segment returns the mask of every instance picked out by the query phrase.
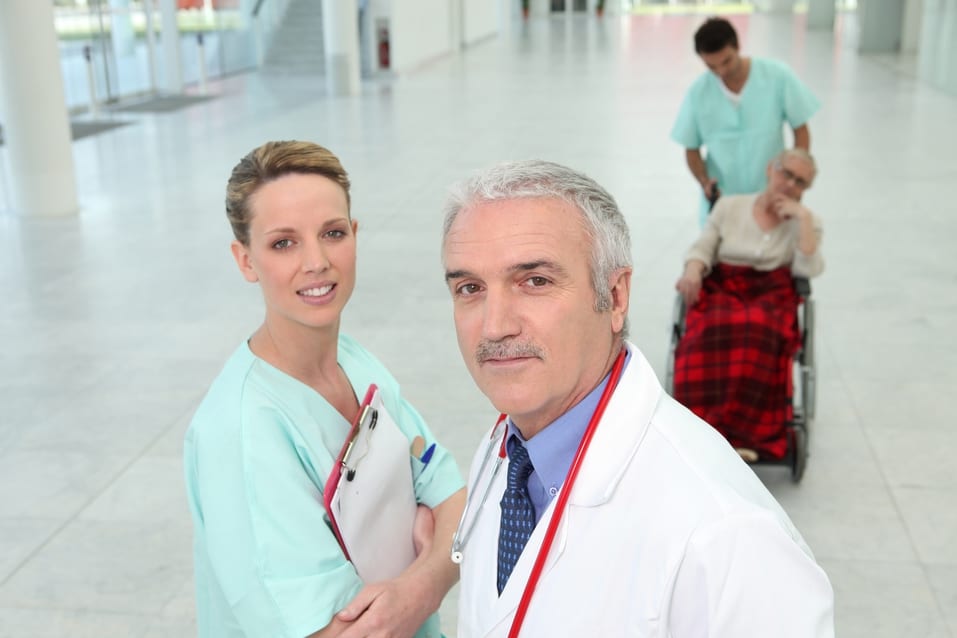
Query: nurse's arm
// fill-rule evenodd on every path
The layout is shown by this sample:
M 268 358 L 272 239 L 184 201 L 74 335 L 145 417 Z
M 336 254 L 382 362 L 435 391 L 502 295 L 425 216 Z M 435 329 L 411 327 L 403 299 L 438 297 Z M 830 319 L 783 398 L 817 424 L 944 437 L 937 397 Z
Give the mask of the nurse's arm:
M 431 510 L 434 517 L 434 536 L 430 545 L 426 545 L 413 563 L 398 578 L 365 586 L 350 603 L 336 615 L 331 624 L 318 635 L 324 638 L 338 635 L 342 638 L 357 638 L 363 636 L 373 636 L 387 638 L 408 638 L 414 635 L 429 616 L 436 611 L 447 593 L 459 578 L 458 566 L 450 560 L 451 542 L 465 503 L 464 487 Z M 349 623 L 345 631 L 334 630 L 341 622 Z
M 793 129 L 794 141 L 794 148 L 800 148 L 806 151 L 810 151 L 810 133 L 807 124 L 805 124 Z
M 712 189 L 716 184 L 716 180 L 710 179 L 707 170 L 705 162 L 701 155 L 700 148 L 686 149 L 686 162 L 690 171 L 703 190 L 706 198 L 711 199 L 712 193 Z

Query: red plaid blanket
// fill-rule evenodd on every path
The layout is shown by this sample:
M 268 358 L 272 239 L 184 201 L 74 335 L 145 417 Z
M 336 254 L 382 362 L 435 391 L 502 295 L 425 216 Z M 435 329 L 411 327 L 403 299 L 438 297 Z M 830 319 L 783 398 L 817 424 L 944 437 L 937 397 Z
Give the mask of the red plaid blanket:
M 755 449 L 763 458 L 780 459 L 787 453 L 786 424 L 793 418 L 792 395 L 792 360 L 801 343 L 796 312 L 799 298 L 794 288 L 789 267 L 783 267 L 769 272 L 719 263 L 704 281 L 699 299 L 687 312 L 685 332 L 675 352 L 674 397 L 723 434 L 733 446 Z

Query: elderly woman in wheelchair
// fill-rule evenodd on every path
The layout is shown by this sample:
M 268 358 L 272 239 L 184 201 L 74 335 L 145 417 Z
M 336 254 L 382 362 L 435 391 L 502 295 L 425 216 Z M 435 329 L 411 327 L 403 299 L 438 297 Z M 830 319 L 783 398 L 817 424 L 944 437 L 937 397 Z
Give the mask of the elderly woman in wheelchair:
M 687 252 L 684 271 L 675 286 L 680 294 L 673 343 L 673 396 L 722 433 L 747 462 L 791 462 L 795 480 L 799 480 L 806 454 L 807 422 L 813 413 L 811 353 L 809 285 L 795 285 L 795 278 L 811 278 L 823 272 L 824 264 L 820 251 L 821 222 L 800 200 L 817 173 L 813 158 L 800 148 L 784 151 L 767 165 L 768 186 L 762 193 L 724 197 L 717 201 L 700 237 Z M 804 375 L 799 381 L 803 403 L 795 414 L 793 369 L 796 356 Z M 798 433 L 794 431 L 795 417 L 802 419 Z

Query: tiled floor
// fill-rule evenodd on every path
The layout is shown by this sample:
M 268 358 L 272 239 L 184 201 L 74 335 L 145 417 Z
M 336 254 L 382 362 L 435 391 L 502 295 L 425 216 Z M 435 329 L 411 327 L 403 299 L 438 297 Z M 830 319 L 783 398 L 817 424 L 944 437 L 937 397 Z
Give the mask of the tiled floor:
M 410 397 L 463 464 L 494 414 L 473 386 L 459 358 L 439 263 L 439 209 L 447 183 L 498 159 L 538 156 L 570 164 L 593 175 L 619 199 L 632 227 L 636 265 L 631 314 L 633 338 L 662 371 L 673 290 L 683 250 L 696 233 L 694 187 L 668 131 L 684 89 L 702 68 L 689 42 L 698 16 L 539 19 L 394 81 L 367 83 L 358 98 L 324 98 L 321 78 L 233 77 L 219 86 L 222 97 L 173 114 L 129 115 L 134 124 L 73 143 L 83 209 L 75 220 L 39 220 L 0 215 L 0 335 L 0 636 L 187 636 L 193 631 L 189 520 L 182 486 L 180 448 L 189 415 L 229 352 L 257 325 L 261 312 L 257 291 L 238 276 L 229 254 L 222 200 L 227 172 L 243 153 L 269 138 L 309 138 L 339 152 L 354 179 L 354 214 L 360 221 L 360 279 L 344 325 L 390 366 Z M 957 638 L 957 429 L 951 426 L 957 355 L 957 268 L 952 257 L 957 221 L 957 100 L 915 80 L 904 61 L 858 57 L 851 28 L 807 33 L 801 16 L 738 17 L 746 52 L 782 57 L 795 67 L 825 104 L 810 126 L 822 174 L 806 200 L 825 219 L 828 271 L 814 286 L 819 310 L 819 411 L 805 482 L 794 487 L 782 472 L 760 471 L 805 535 L 835 583 L 838 633 L 844 638 Z M 454 627 L 454 604 L 447 604 L 446 628 Z M 0 210 L 10 204 L 0 179 Z

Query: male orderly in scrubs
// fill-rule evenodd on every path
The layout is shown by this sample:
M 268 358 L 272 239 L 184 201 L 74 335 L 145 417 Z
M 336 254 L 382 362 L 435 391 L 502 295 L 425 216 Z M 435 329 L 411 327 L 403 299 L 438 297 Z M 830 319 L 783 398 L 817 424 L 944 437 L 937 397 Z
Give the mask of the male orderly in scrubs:
M 820 106 L 818 100 L 784 63 L 775 60 L 740 56 L 737 33 L 727 19 L 710 18 L 695 32 L 695 50 L 709 69 L 694 82 L 685 96 L 671 134 L 672 139 L 685 148 L 687 166 L 702 190 L 699 220 L 702 226 L 709 210 L 709 201 L 717 194 L 741 194 L 760 192 L 766 185 L 765 166 L 784 149 L 784 123 L 792 129 L 795 147 L 810 151 L 810 134 L 807 123 Z M 701 147 L 706 147 L 706 158 L 702 158 Z
M 593 180 L 566 167 L 539 160 L 495 166 L 458 185 L 446 204 L 442 255 L 460 349 L 472 378 L 503 417 L 481 440 L 471 467 L 467 508 L 452 545 L 454 559 L 462 560 L 457 634 L 462 638 L 506 637 L 514 624 L 525 637 L 619 636 L 833 638 L 833 594 L 828 578 L 783 510 L 721 435 L 666 394 L 641 351 L 627 339 L 627 317 L 632 269 L 629 230 L 613 198 Z

